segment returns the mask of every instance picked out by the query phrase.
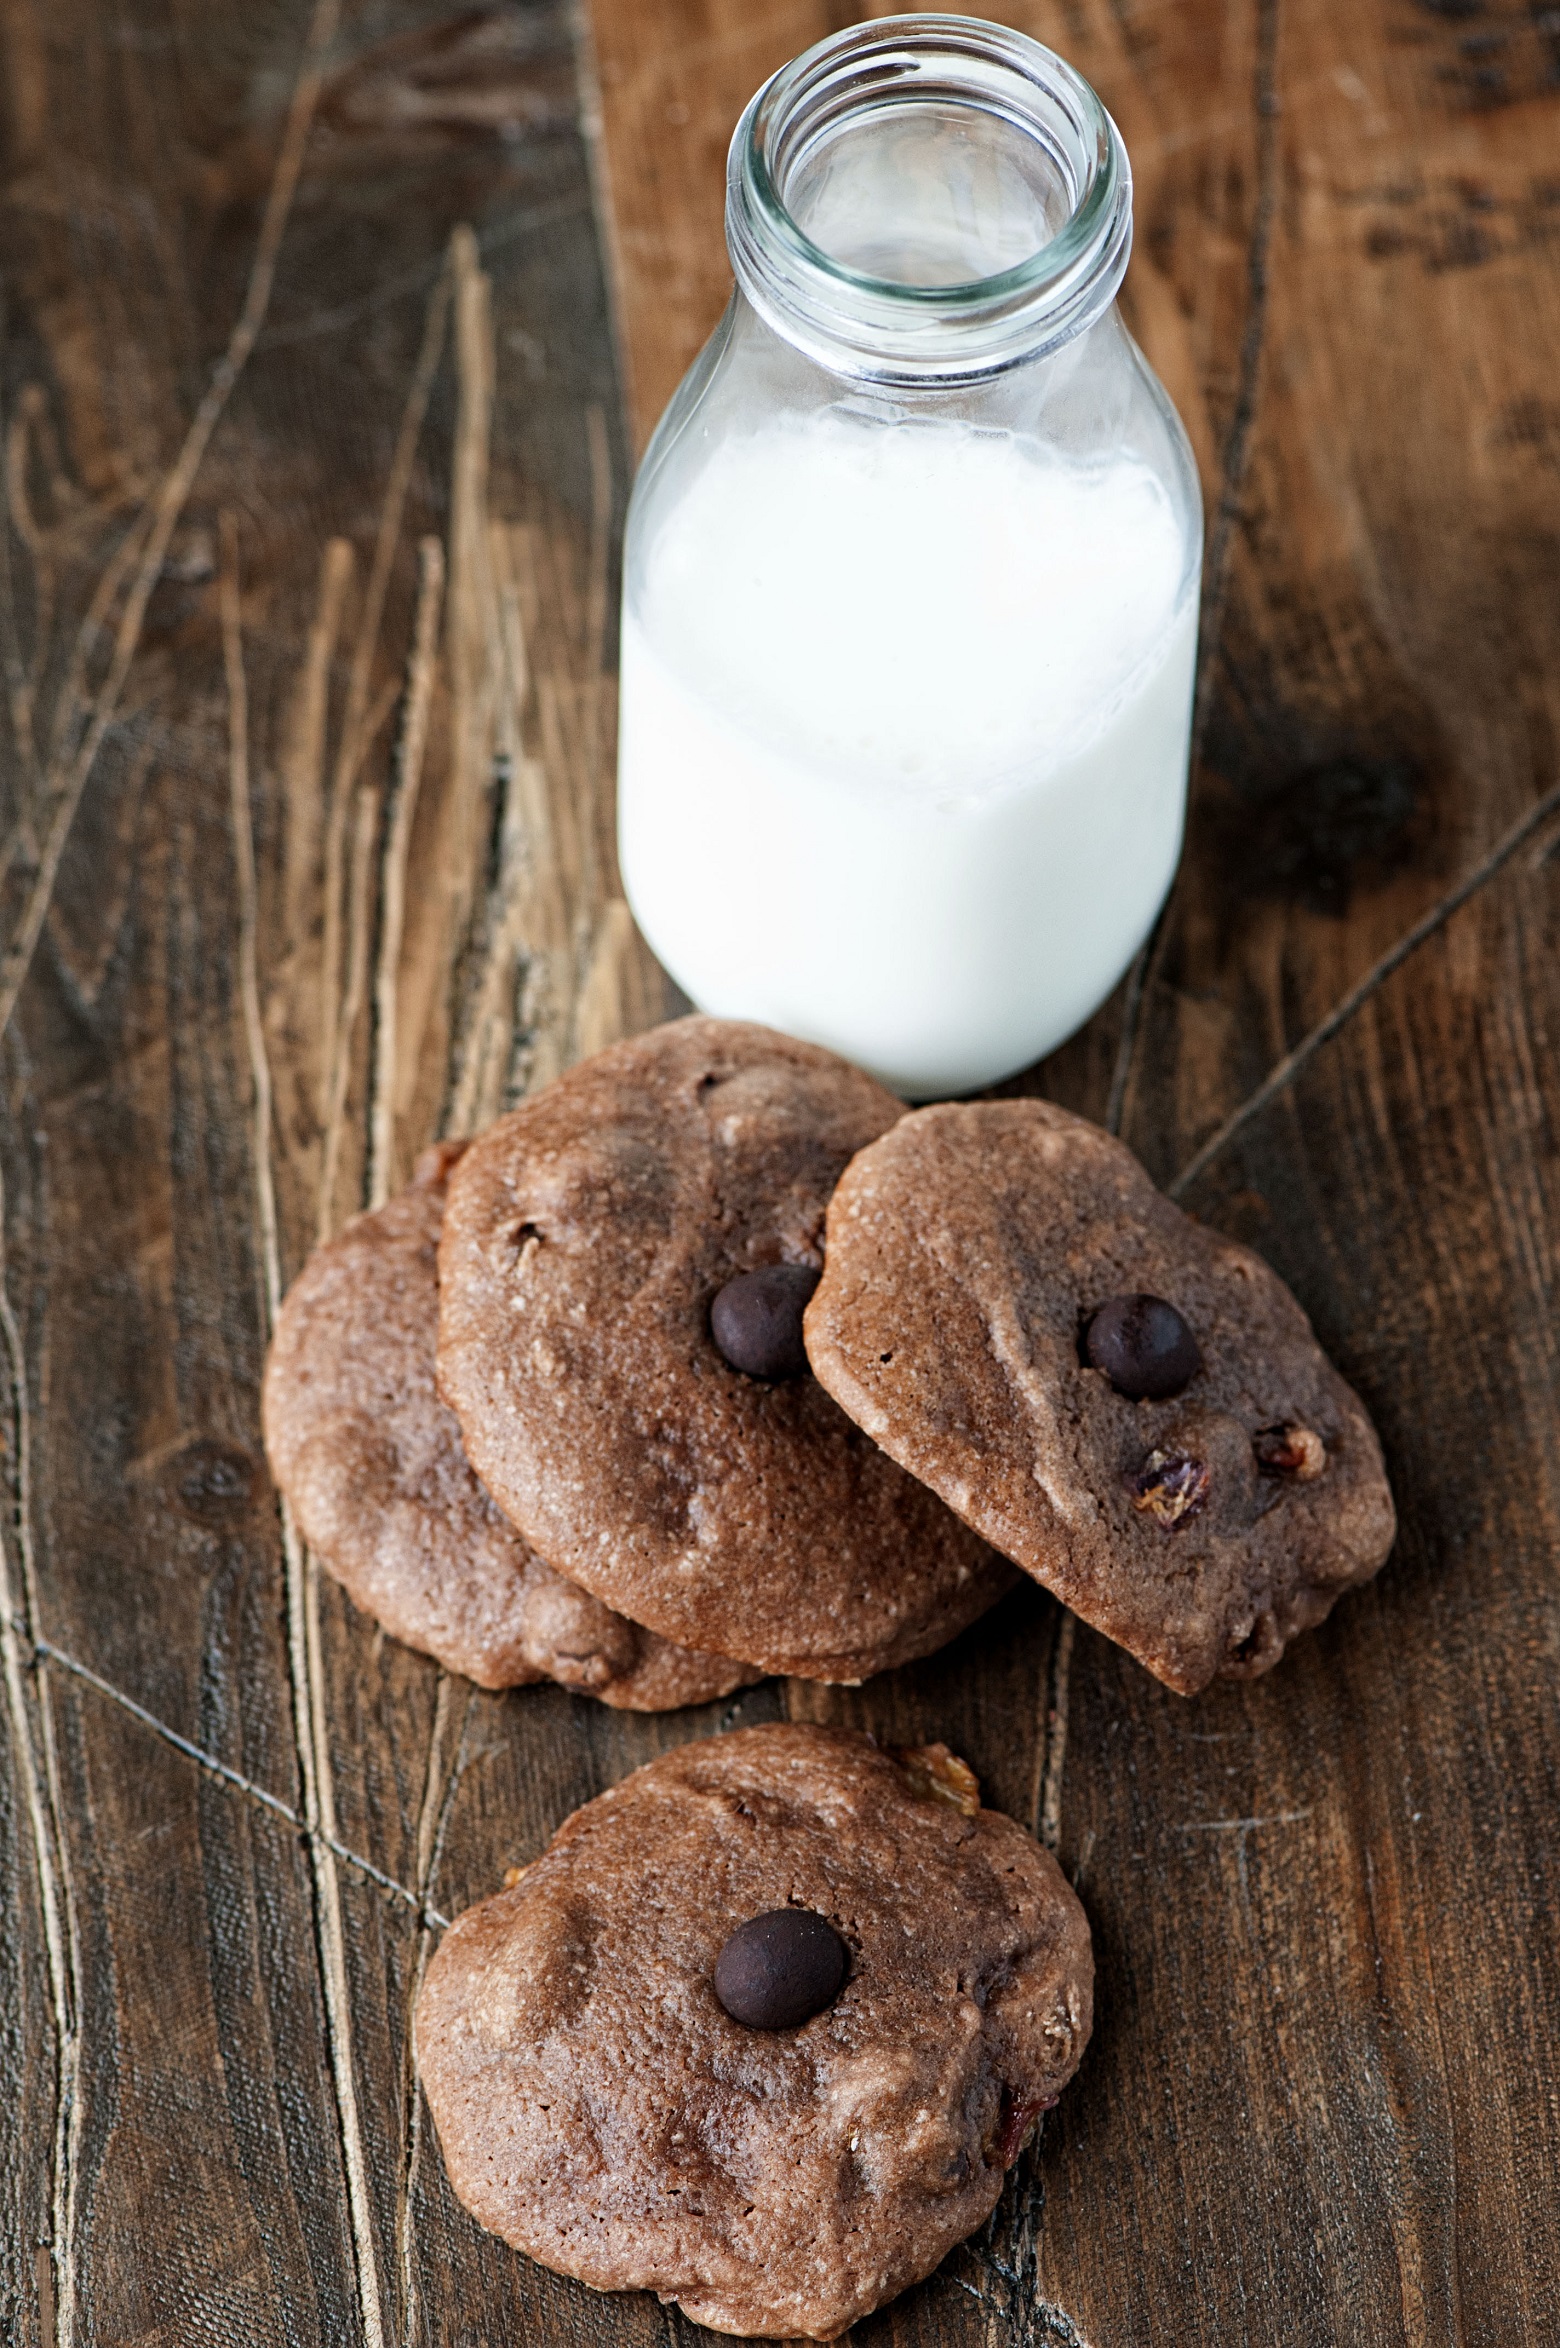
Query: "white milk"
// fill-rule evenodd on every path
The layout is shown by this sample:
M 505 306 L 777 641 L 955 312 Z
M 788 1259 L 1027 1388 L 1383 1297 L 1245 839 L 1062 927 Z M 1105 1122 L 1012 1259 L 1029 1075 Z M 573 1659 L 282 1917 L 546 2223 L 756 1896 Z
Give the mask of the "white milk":
M 777 420 L 711 449 L 646 546 L 623 619 L 619 839 L 625 888 L 651 947 L 701 1009 L 755 1019 L 833 1047 L 912 1098 L 971 1090 L 1023 1067 L 1070 1034 L 1111 990 L 1149 929 L 1178 861 L 1183 822 L 1196 625 L 1196 566 L 1168 495 L 1148 466 L 1128 454 L 1085 466 L 1011 435 L 954 423 L 859 424 L 841 409 Z

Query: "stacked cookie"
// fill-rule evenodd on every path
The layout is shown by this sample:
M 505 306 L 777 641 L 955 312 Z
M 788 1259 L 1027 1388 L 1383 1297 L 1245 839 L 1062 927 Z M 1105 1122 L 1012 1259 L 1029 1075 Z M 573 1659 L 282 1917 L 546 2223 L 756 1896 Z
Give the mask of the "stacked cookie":
M 1114 1138 L 1042 1101 L 946 1106 L 912 1112 L 834 1055 L 756 1027 L 692 1017 L 597 1054 L 475 1139 L 430 1151 L 409 1190 L 317 1251 L 284 1304 L 265 1380 L 266 1445 L 303 1533 L 357 1601 L 400 1637 L 492 1688 L 546 1676 L 615 1704 L 656 1709 L 715 1697 L 771 1672 L 850 1682 L 929 1652 L 964 1629 L 1025 1570 L 1180 1692 L 1263 1670 L 1386 1557 L 1395 1519 L 1374 1430 L 1285 1287 L 1259 1259 L 1181 1215 Z M 454 1924 L 428 1974 L 415 2020 L 419 2067 L 460 2199 L 516 2247 L 599 2288 L 653 2288 L 707 2325 L 752 2335 L 830 2338 L 922 2274 L 987 2217 L 1029 2131 L 1075 2070 L 1091 2026 L 1088 1925 L 1051 1859 L 1013 1823 L 981 1808 L 972 1772 L 941 1746 L 894 1754 L 847 1732 L 792 1726 L 742 1731 L 672 1752 L 569 1819 L 541 1860 Z
M 710 1699 L 768 1671 L 851 1682 L 929 1652 L 967 1626 L 1024 1569 L 1181 1692 L 1263 1669 L 1387 1555 L 1395 1520 L 1374 1431 L 1284 1285 L 1257 1257 L 1181 1215 L 1114 1138 L 1037 1100 L 904 1111 L 892 1095 L 829 1053 L 752 1026 L 691 1017 L 607 1050 L 563 1076 L 472 1143 L 431 1151 L 409 1191 L 319 1248 L 284 1303 L 265 1379 L 266 1446 L 305 1536 L 354 1598 L 395 1634 L 491 1688 L 548 1676 L 613 1703 L 650 1708 Z
M 430 1151 L 409 1191 L 318 1248 L 284 1302 L 267 1368 L 263 1409 L 268 1455 L 306 1539 L 354 1598 L 396 1635 L 491 1688 L 547 1676 L 616 1704 L 650 1709 L 711 1699 L 770 1671 L 852 1682 L 945 1644 L 1015 1581 L 1014 1569 L 923 1482 L 900 1467 L 807 1372 L 800 1317 L 820 1275 L 827 1205 L 845 1166 L 902 1114 L 893 1096 L 831 1054 L 751 1026 L 690 1018 L 613 1048 L 572 1070 L 470 1144 Z

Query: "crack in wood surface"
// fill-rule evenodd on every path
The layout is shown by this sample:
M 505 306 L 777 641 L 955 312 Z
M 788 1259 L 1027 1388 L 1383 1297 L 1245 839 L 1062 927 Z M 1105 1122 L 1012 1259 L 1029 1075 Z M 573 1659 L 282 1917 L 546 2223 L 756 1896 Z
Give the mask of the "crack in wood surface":
M 350 1075 L 353 1036 L 361 1002 L 341 993 L 342 905 L 346 836 L 355 788 L 377 726 L 371 722 L 369 698 L 392 566 L 399 541 L 418 443 L 445 346 L 453 269 L 447 257 L 436 279 L 397 434 L 376 529 L 375 545 L 351 662 L 346 705 L 330 789 L 326 833 L 322 1002 L 337 1009 L 325 1058 L 326 1085 L 323 1112 L 326 1140 L 317 1237 L 324 1240 L 335 1227 L 335 1196 L 344 1103 Z M 349 931 L 355 907 L 359 920 L 368 918 L 360 897 L 351 897 L 347 919 Z
M 1236 530 L 1239 524 L 1257 405 L 1267 318 L 1270 254 L 1279 193 L 1278 96 L 1279 0 L 1256 0 L 1257 35 L 1253 95 L 1256 124 L 1256 193 L 1247 253 L 1247 314 L 1240 347 L 1236 395 L 1224 444 L 1220 493 L 1209 532 L 1205 570 L 1205 595 L 1189 771 L 1197 773 L 1211 713 L 1214 675 L 1221 648 Z M 1159 969 L 1180 892 L 1177 880 L 1132 966 L 1104 1123 L 1109 1131 L 1120 1134 L 1129 1118 L 1145 1005 Z
M 375 1059 L 369 1122 L 370 1139 L 367 1204 L 373 1209 L 386 1203 L 391 1187 L 395 1125 L 395 1085 L 398 1063 L 398 982 L 405 921 L 407 863 L 422 774 L 435 669 L 444 580 L 443 547 L 436 537 L 428 536 L 419 544 L 419 583 L 406 685 L 405 707 L 379 879 L 380 942 L 375 989 Z
M 22 1638 L 37 1642 L 39 1598 L 32 1544 L 30 1468 L 31 1434 L 25 1350 L 9 1292 L 5 1186 L 0 1171 L 0 1333 L 11 1390 L 11 1434 L 15 1458 L 15 1499 L 10 1531 L 16 1542 L 21 1579 L 20 1602 L 12 1581 L 10 1540 L 0 1536 L 0 1664 L 3 1668 L 12 1744 L 23 1792 L 43 1926 L 55 2051 L 55 2116 L 51 2151 L 49 2264 L 54 2348 L 73 2348 L 77 2293 L 75 2246 L 77 2188 L 82 2110 L 80 2091 L 80 1948 L 47 1685 L 37 1687 L 37 1734 L 23 1674 Z
M 358 2108 L 340 1890 L 333 1845 L 338 1839 L 319 1641 L 317 1567 L 299 1539 L 289 1505 L 280 1500 L 294 1745 L 304 1793 L 303 1814 L 315 1890 L 316 1942 L 351 2225 L 358 2304 L 367 2348 L 383 2348 L 384 2332 L 361 2119 Z M 247 691 L 243 658 L 236 516 L 223 512 L 220 590 L 224 668 L 228 697 L 233 856 L 238 887 L 240 991 L 253 1090 L 252 1158 L 259 1229 L 264 1331 L 269 1339 L 281 1300 L 280 1254 L 272 1163 L 272 1088 L 258 980 L 258 903 L 249 790 Z
M 8 1031 L 48 911 L 63 854 L 86 783 L 113 720 L 140 640 L 148 603 L 212 435 L 251 352 L 269 306 L 278 256 L 301 172 L 305 146 L 323 84 L 324 56 L 337 28 L 340 0 L 315 0 L 241 312 L 189 426 L 182 446 L 151 504 L 149 531 L 130 583 L 108 670 L 94 697 L 83 738 L 73 756 L 55 806 L 18 933 L 0 960 L 0 1037 Z
M 490 281 L 481 269 L 473 230 L 464 223 L 453 232 L 450 249 L 454 288 L 457 407 L 451 461 L 448 580 L 445 609 L 445 649 L 450 691 L 450 793 L 455 831 L 448 919 L 458 948 L 444 1132 L 469 1133 L 481 1118 L 490 1089 L 482 1082 L 482 1066 L 493 1028 L 491 942 L 472 933 L 493 908 L 479 897 L 477 852 L 495 786 L 495 731 L 505 664 L 497 632 L 489 491 L 492 415 L 496 384 Z M 509 895 L 513 884 L 501 861 L 497 888 Z
M 1171 1198 L 1180 1198 L 1245 1124 L 1292 1084 L 1312 1058 L 1352 1020 L 1382 985 L 1498 875 L 1507 863 L 1555 816 L 1560 815 L 1560 787 L 1557 783 L 1520 817 L 1468 875 L 1420 918 L 1386 951 L 1342 998 L 1274 1067 L 1226 1118 L 1166 1187 Z
M 412 2212 L 422 2143 L 422 2094 L 416 2066 L 414 2019 L 431 1949 L 431 1923 L 444 1921 L 431 1909 L 431 1896 L 460 1779 L 475 1691 L 469 1684 L 452 1766 L 441 1778 L 441 1756 L 452 1699 L 453 1680 L 441 1665 L 426 1764 L 424 1790 L 417 1831 L 417 1893 L 422 1921 L 406 1997 L 402 2029 L 402 2151 L 396 2210 L 396 2244 L 402 2284 L 402 2332 L 404 2348 L 415 2348 L 419 2295 Z
M 257 1803 L 306 1839 L 310 1831 L 307 1820 L 298 1809 L 182 1734 L 125 1691 L 77 1657 L 45 1638 L 31 1639 L 23 1618 L 10 1619 L 11 1633 L 22 1640 L 36 1663 L 56 1667 L 95 1690 L 175 1751 L 225 1787 Z M 447 1929 L 449 1919 L 438 1910 L 420 1902 L 416 1891 L 336 1837 L 321 1837 L 336 1858 L 413 1911 L 430 1929 Z
M 1040 2287 L 1040 2234 L 1046 2199 L 1039 2163 L 1046 2120 L 1042 2115 L 1028 2146 L 1007 2176 L 1001 2200 L 985 2228 L 962 2247 L 994 2281 L 986 2292 L 951 2265 L 948 2278 L 980 2305 L 988 2318 L 986 2329 L 990 2348 L 1090 2348 L 1081 2330 L 1063 2307 L 1045 2297 Z

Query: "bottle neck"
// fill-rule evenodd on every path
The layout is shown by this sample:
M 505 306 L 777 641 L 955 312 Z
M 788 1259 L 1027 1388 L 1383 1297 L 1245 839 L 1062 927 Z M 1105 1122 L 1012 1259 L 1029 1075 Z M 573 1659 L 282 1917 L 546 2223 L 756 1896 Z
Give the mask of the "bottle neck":
M 853 381 L 893 387 L 952 388 L 1004 373 L 1084 333 L 1114 301 L 1131 244 L 1131 171 L 1116 127 L 1086 82 L 1048 49 L 1009 29 L 961 16 L 919 15 L 867 22 L 824 41 L 773 77 L 751 101 L 731 141 L 725 225 L 735 276 L 750 304 L 774 331 L 830 371 Z

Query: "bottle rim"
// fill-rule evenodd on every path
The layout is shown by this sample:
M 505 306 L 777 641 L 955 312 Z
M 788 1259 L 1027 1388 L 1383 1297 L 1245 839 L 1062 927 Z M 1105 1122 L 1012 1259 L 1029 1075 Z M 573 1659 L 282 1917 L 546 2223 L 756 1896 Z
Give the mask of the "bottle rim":
M 1088 82 L 1051 49 L 1012 29 L 970 16 L 928 13 L 870 20 L 821 41 L 771 77 L 748 103 L 727 156 L 726 238 L 739 287 L 774 330 L 834 372 L 883 384 L 951 384 L 996 374 L 1053 350 L 1094 323 L 1116 296 L 1131 248 L 1131 168 L 1117 127 Z M 1059 173 L 1070 203 L 1059 230 L 1019 262 L 991 275 L 951 285 L 916 285 L 860 272 L 812 240 L 786 202 L 786 183 L 823 133 L 894 104 L 932 97 L 1003 119 L 1038 142 Z

